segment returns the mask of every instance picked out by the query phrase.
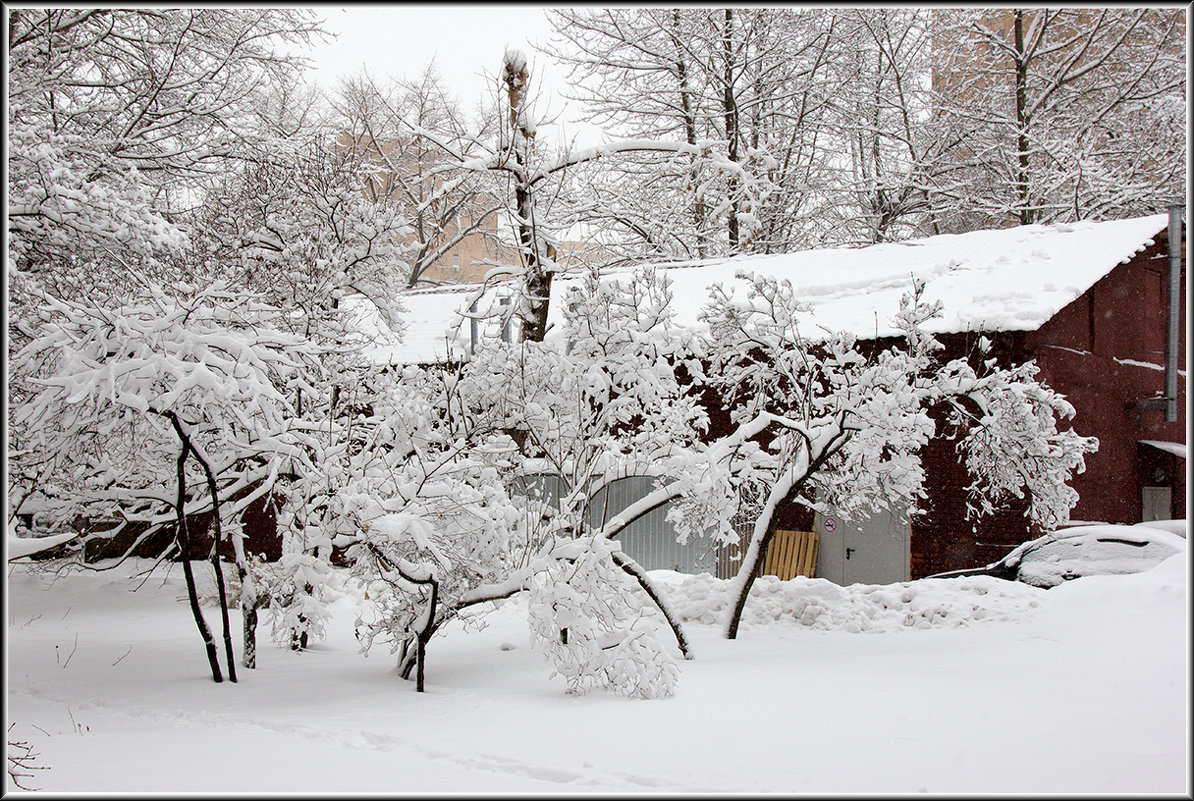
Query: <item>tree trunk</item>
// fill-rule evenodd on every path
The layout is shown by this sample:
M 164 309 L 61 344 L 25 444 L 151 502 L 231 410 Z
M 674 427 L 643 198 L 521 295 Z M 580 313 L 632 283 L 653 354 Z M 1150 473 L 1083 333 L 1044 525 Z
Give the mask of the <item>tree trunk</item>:
M 229 680 L 233 683 L 237 682 L 235 657 L 231 635 L 226 589 L 218 552 L 219 532 L 218 525 L 216 531 L 216 539 L 213 543 L 211 556 L 210 560 L 215 573 L 221 616 L 223 641 L 225 646 L 226 661 L 228 668 Z
M 424 693 L 425 682 L 425 658 L 426 646 L 435 628 L 434 622 L 438 598 L 438 583 L 433 577 L 426 582 L 430 584 L 431 592 L 427 610 L 426 622 L 422 630 L 416 632 L 417 642 L 417 663 L 416 692 Z
M 772 502 L 765 506 L 762 514 L 756 521 L 754 533 L 735 579 L 738 585 L 733 608 L 727 625 L 726 638 L 735 640 L 749 593 L 761 567 L 763 556 L 775 532 L 774 513 L 778 504 Z M 761 526 L 763 535 L 758 535 Z
M 260 602 L 255 593 L 247 593 L 245 589 L 252 581 L 239 532 L 232 535 L 232 542 L 239 579 L 241 583 L 242 637 L 242 665 L 249 669 L 255 669 L 256 640 L 255 635 L 258 619 L 257 610 Z M 222 568 L 219 562 L 217 548 L 222 535 L 217 487 L 213 472 L 205 459 L 201 458 L 188 441 L 188 446 L 204 470 L 209 492 L 212 498 L 215 533 L 212 556 L 213 566 L 216 573 L 223 619 L 226 654 L 229 667 L 230 680 L 236 682 L 234 653 L 231 638 Z
M 416 679 L 416 692 L 424 692 L 424 663 L 427 645 L 434 633 L 438 629 L 438 625 L 430 625 L 415 634 L 414 639 L 405 644 L 399 658 L 398 669 L 400 677 L 405 680 Z
M 1015 92 L 1017 135 L 1017 167 L 1016 186 L 1019 223 L 1024 226 L 1033 223 L 1035 215 L 1031 209 L 1029 187 L 1029 149 L 1027 110 L 1027 95 L 1028 65 L 1024 50 L 1023 29 L 1023 11 L 1017 8 L 1013 13 L 1013 26 L 1015 61 Z
M 216 580 L 220 608 L 222 627 L 222 632 L 230 682 L 237 682 L 235 657 L 232 642 L 226 590 L 218 548 L 222 533 L 222 528 L 220 523 L 218 498 L 215 492 L 215 485 L 209 469 L 202 459 L 196 456 L 202 464 L 208 475 L 209 490 L 212 494 L 213 514 L 212 524 L 213 530 L 213 540 L 209 559 L 212 565 Z
M 205 647 L 213 679 L 217 683 L 223 682 L 223 678 L 218 660 L 217 651 L 212 633 L 205 620 L 199 605 L 195 581 L 188 554 L 189 538 L 185 514 L 185 462 L 189 450 L 185 441 L 177 461 L 178 493 L 176 503 L 177 528 L 176 539 L 180 552 L 191 610 Z
M 370 545 L 369 548 L 379 562 L 384 562 L 399 573 L 403 579 L 412 583 L 430 587 L 430 594 L 425 612 L 422 628 L 415 632 L 415 647 L 412 652 L 409 647 L 409 642 L 404 645 L 399 661 L 399 671 L 403 679 L 409 679 L 412 667 L 416 670 L 416 692 L 424 692 L 424 666 L 426 645 L 442 621 L 436 621 L 438 598 L 438 583 L 434 576 L 421 579 L 407 575 L 400 566 L 391 560 L 377 547 Z
M 258 609 L 256 600 L 249 604 L 242 595 L 243 644 L 242 649 L 242 666 L 248 669 L 256 669 L 256 644 L 255 633 L 258 620 Z
M 218 491 L 213 472 L 206 460 L 195 450 L 189 438 L 184 435 L 175 418 L 177 432 L 184 440 L 185 448 L 194 455 L 204 472 L 212 504 L 212 525 L 213 539 L 210 558 L 216 580 L 222 623 L 222 630 L 230 682 L 237 682 L 235 657 L 231 637 L 226 588 L 220 559 L 218 546 L 222 538 L 222 529 Z M 245 571 L 242 560 L 238 558 L 238 565 L 241 569 L 242 582 Z
M 412 645 L 412 641 L 408 639 L 403 642 L 402 647 L 397 664 L 397 669 L 401 678 L 408 681 L 414 669 L 417 656 L 417 651 Z
M 683 46 L 680 41 L 681 17 L 679 9 L 673 9 L 671 19 L 673 28 L 670 35 L 677 52 L 675 63 L 686 142 L 695 147 L 697 143 L 696 121 L 691 96 L 687 63 L 683 56 Z M 703 197 L 696 194 L 700 183 L 700 159 L 695 155 L 690 158 L 691 165 L 690 190 L 694 193 L 692 213 L 698 258 L 702 260 L 706 257 L 705 223 L 706 211 Z
M 738 584 L 733 609 L 727 624 L 726 638 L 735 640 L 749 592 L 762 564 L 763 556 L 778 527 L 773 517 L 780 506 L 794 502 L 807 482 L 848 440 L 850 435 L 845 431 L 839 431 L 828 443 L 817 457 L 810 461 L 798 478 L 780 480 L 774 485 L 754 527 L 752 538 L 736 577 Z
M 524 285 L 529 309 L 523 333 L 524 341 L 542 342 L 546 332 L 552 275 L 544 266 L 535 216 L 534 188 L 528 173 L 528 164 L 534 133 L 527 127 L 526 114 L 530 77 L 526 65 L 509 62 L 504 64 L 503 77 L 507 90 L 508 114 L 512 138 L 511 146 L 516 166 L 514 173 L 517 220 L 519 242 L 524 258 Z
M 724 58 L 723 91 L 723 110 L 728 152 L 727 156 L 730 161 L 738 163 L 738 116 L 733 87 L 734 80 L 733 65 L 733 10 L 727 7 L 724 12 L 725 24 L 723 31 L 723 54 Z M 728 227 L 729 248 L 732 255 L 740 250 L 740 236 L 738 216 L 739 204 L 736 195 L 739 181 L 732 176 L 729 180 L 730 208 Z

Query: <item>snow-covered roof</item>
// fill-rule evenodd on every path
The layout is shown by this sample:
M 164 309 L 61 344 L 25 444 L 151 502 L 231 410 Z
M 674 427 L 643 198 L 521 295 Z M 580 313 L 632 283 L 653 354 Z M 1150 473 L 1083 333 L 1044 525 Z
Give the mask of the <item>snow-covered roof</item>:
M 943 303 L 943 316 L 925 325 L 932 333 L 1035 330 L 1120 264 L 1152 244 L 1155 236 L 1167 227 L 1168 217 L 1164 214 L 1126 220 L 1014 227 L 851 248 L 826 249 L 657 265 L 671 278 L 678 324 L 696 325 L 710 287 L 718 282 L 741 298 L 746 288 L 734 274 L 740 270 L 790 280 L 799 298 L 811 305 L 813 321 L 823 329 L 848 331 L 864 338 L 896 335 L 891 321 L 914 276 L 926 282 L 926 297 Z M 426 363 L 443 360 L 449 352 L 445 337 L 451 328 L 458 332 L 453 354 L 463 354 L 469 340 L 469 325 L 459 314 L 476 295 L 477 286 L 408 291 L 403 297 L 408 323 L 402 346 L 377 348 L 373 356 L 380 362 Z M 560 296 L 573 278 L 562 276 L 553 283 L 553 296 Z M 552 303 L 548 324 L 561 322 L 559 304 Z M 610 276 L 625 274 L 631 267 L 607 271 Z
M 1186 445 L 1183 443 L 1163 441 L 1147 440 L 1140 440 L 1141 444 L 1147 445 L 1175 455 L 1182 459 L 1186 459 Z
M 358 297 L 347 298 L 345 302 L 358 313 L 357 328 L 374 341 L 374 345 L 367 349 L 373 361 L 384 364 L 426 364 L 444 361 L 450 352 L 454 358 L 463 355 L 468 344 L 469 326 L 461 314 L 469 309 L 473 299 L 477 298 L 480 288 L 472 283 L 442 287 L 407 290 L 401 294 L 401 303 L 406 312 L 404 316 L 405 327 L 400 338 L 386 335 L 385 327 L 369 303 Z

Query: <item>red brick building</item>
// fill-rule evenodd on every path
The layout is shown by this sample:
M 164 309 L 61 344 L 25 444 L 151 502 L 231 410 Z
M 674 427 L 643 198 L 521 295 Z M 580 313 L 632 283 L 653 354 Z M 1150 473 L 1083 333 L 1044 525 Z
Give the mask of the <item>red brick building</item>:
M 743 258 L 723 263 L 676 267 L 671 271 L 682 321 L 694 287 L 727 280 L 729 266 L 790 279 L 800 296 L 808 298 L 818 323 L 879 340 L 892 333 L 883 329 L 914 273 L 926 279 L 927 297 L 942 299 L 946 315 L 930 327 L 946 347 L 945 359 L 966 356 L 981 335 L 992 341 L 992 354 L 1008 365 L 1036 360 L 1040 379 L 1067 397 L 1077 411 L 1070 424 L 1082 435 L 1098 437 L 1100 449 L 1086 458 L 1086 470 L 1071 480 L 1080 497 L 1070 520 L 1127 523 L 1186 516 L 1185 240 L 1179 246 L 1176 416 L 1167 423 L 1165 405 L 1170 259 L 1167 215 L 1132 220 L 1059 226 L 1030 226 L 850 249 Z M 796 507 L 780 511 L 781 528 L 818 531 L 820 541 L 817 574 L 841 583 L 886 583 L 989 563 L 1040 532 L 1030 528 L 1020 505 L 968 520 L 964 489 L 970 481 L 951 441 L 937 439 L 923 453 L 928 493 L 922 512 L 909 519 L 883 513 L 863 522 L 846 520 Z M 651 568 L 653 556 L 648 548 L 638 555 Z
M 992 333 L 1005 359 L 1018 362 L 1034 359 L 1040 368 L 1039 378 L 1066 396 L 1078 412 L 1071 424 L 1081 433 L 1099 437 L 1099 450 L 1087 457 L 1085 471 L 1070 482 L 1081 498 L 1071 514 L 1072 521 L 1134 523 L 1150 519 L 1186 518 L 1186 366 L 1185 259 L 1181 259 L 1176 420 L 1167 423 L 1164 407 L 1165 375 L 1169 257 L 1167 231 L 1162 230 L 1143 251 L 1112 269 L 1034 331 Z M 990 563 L 1028 537 L 1019 510 L 984 519 L 975 527 L 958 524 L 965 473 L 945 443 L 936 443 L 927 457 L 932 505 L 923 520 L 912 522 L 911 577 Z M 952 349 L 966 346 L 956 341 Z
M 946 359 L 969 354 L 980 335 L 991 341 L 993 354 L 1007 365 L 1035 359 L 1044 381 L 1067 397 L 1077 410 L 1071 424 L 1081 435 L 1098 437 L 1101 446 L 1071 483 L 1081 496 L 1071 520 L 1134 523 L 1145 519 L 1185 517 L 1185 241 L 1179 249 L 1176 421 L 1165 421 L 1166 363 L 1170 270 L 1167 214 L 1127 220 L 1009 228 L 871 246 L 660 265 L 671 280 L 677 322 L 694 326 L 712 283 L 734 287 L 738 269 L 790 280 L 799 298 L 812 306 L 810 322 L 880 342 L 897 334 L 890 322 L 914 275 L 926 281 L 926 298 L 943 302 L 943 316 L 925 326 L 947 346 Z M 1030 529 L 1021 509 L 1012 508 L 971 520 L 966 518 L 964 490 L 969 481 L 951 441 L 936 440 L 924 452 L 928 495 L 920 515 L 878 515 L 866 521 L 845 520 L 796 507 L 780 510 L 781 527 L 820 533 L 817 574 L 840 583 L 885 583 L 989 563 L 1038 532 Z M 379 349 L 379 360 L 425 363 L 463 357 L 476 334 L 453 311 L 476 297 L 459 289 L 419 291 L 402 300 L 412 313 L 406 339 L 398 348 Z M 715 572 L 728 562 L 709 553 L 707 544 L 679 547 L 662 523 L 655 521 L 619 535 L 625 550 L 645 567 Z M 561 310 L 553 302 L 548 320 L 559 328 Z M 552 291 L 562 295 L 570 279 L 561 275 Z M 610 515 L 634 499 L 629 488 Z M 455 345 L 449 345 L 444 331 L 457 326 Z

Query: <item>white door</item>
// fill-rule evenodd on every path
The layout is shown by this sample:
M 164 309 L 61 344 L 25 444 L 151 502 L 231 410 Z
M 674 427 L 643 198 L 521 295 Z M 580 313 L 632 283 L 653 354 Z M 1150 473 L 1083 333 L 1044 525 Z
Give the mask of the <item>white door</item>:
M 816 515 L 815 525 L 819 538 L 817 576 L 841 585 L 856 584 L 886 584 L 910 580 L 910 523 L 902 515 L 882 510 L 865 519 L 844 520 L 836 514 Z

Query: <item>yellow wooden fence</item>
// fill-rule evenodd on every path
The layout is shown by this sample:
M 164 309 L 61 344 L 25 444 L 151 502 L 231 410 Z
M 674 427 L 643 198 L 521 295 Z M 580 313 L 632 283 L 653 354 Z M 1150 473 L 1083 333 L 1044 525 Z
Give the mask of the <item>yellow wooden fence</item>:
M 772 575 L 786 581 L 796 576 L 815 577 L 818 544 L 818 536 L 815 532 L 799 531 L 777 530 L 769 544 L 763 559 L 760 575 Z M 720 578 L 729 578 L 736 574 L 741 562 L 741 552 L 730 556 L 729 549 L 724 549 L 718 561 L 718 573 Z

